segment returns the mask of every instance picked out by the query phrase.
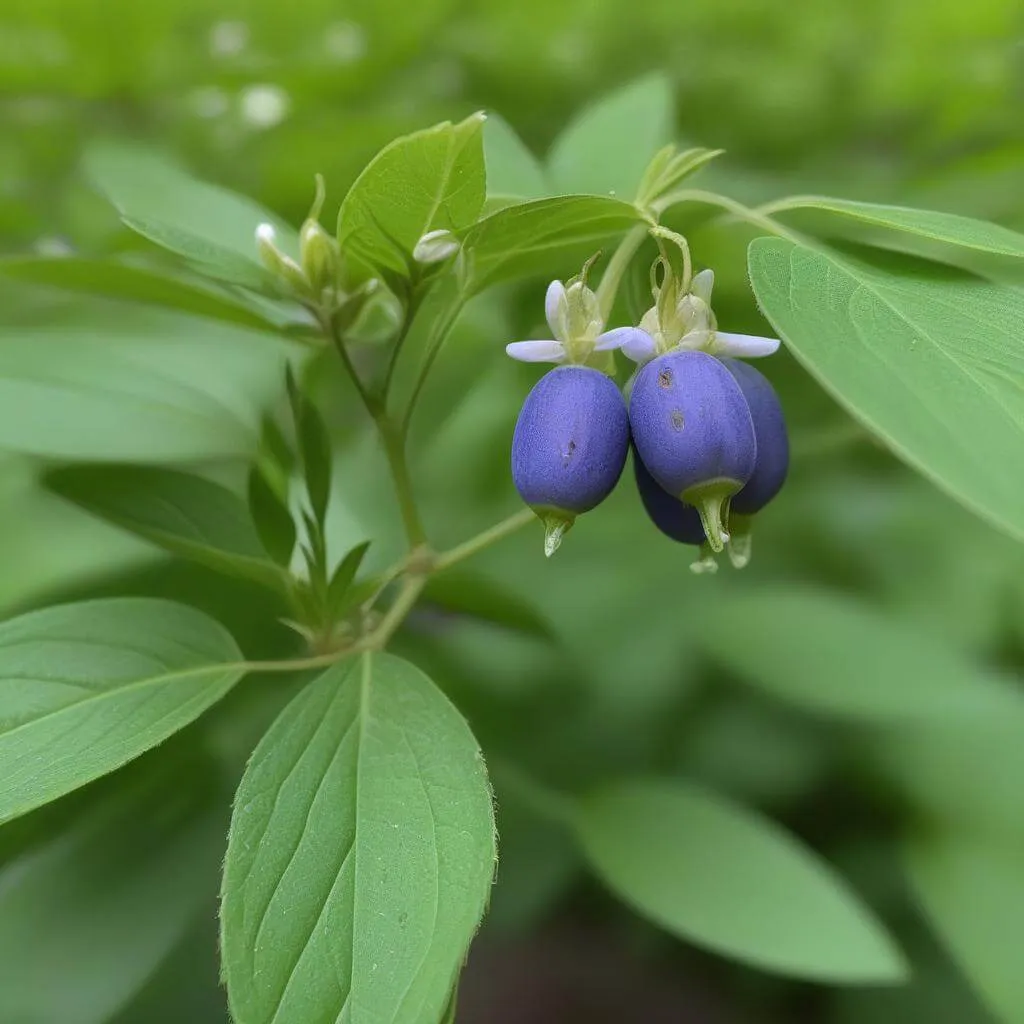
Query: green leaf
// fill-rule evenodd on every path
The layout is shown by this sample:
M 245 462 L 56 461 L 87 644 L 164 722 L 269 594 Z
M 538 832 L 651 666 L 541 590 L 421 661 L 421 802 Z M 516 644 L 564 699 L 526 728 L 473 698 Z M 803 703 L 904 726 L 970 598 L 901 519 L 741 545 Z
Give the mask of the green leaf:
M 529 601 L 490 578 L 472 570 L 456 567 L 430 577 L 421 598 L 448 611 L 487 621 L 545 639 L 550 639 L 554 636 L 550 624 Z
M 671 932 L 721 954 L 784 975 L 848 984 L 876 984 L 902 981 L 907 974 L 903 957 L 884 929 L 832 869 L 775 824 L 713 794 L 677 781 L 640 781 L 602 789 L 584 800 L 574 821 L 585 852 L 602 879 L 632 907 Z
M 595 196 L 567 196 L 527 202 L 500 210 L 482 219 L 467 233 L 464 244 L 470 268 L 470 292 L 476 292 L 505 279 L 518 275 L 541 276 L 549 266 L 567 266 L 581 253 L 586 257 L 626 231 L 639 221 L 641 215 L 633 205 L 611 198 Z
M 933 925 L 981 998 L 1001 1021 L 1013 1024 L 1024 1021 L 1024 977 L 1020 969 L 1021 930 L 1024 919 L 1024 847 L 1002 847 L 977 835 L 937 834 L 922 837 L 907 844 L 906 865 L 913 887 Z
M 125 598 L 78 603 L 31 612 L 0 625 L 0 823 L 32 810 L 116 769 L 183 728 L 224 695 L 242 675 L 241 656 L 232 638 L 220 625 L 196 610 L 161 599 Z
M 902 260 L 898 271 L 837 252 L 812 249 L 785 239 L 762 238 L 751 242 L 748 259 L 752 283 L 761 309 L 798 358 L 830 393 L 893 451 L 971 509 L 1018 538 L 1024 539 L 1024 386 L 1024 347 L 1020 342 L 1020 325 L 1024 320 L 1024 291 Z
M 1024 791 L 1019 780 L 1024 777 L 1024 725 L 1019 714 L 984 721 L 958 720 L 953 717 L 942 723 L 883 731 L 862 745 L 862 750 L 886 789 L 895 793 L 921 817 L 967 834 L 997 835 L 1024 847 Z
M 290 371 L 287 376 L 288 391 L 294 419 L 301 463 L 310 503 L 316 522 L 321 529 L 325 523 L 331 488 L 332 450 L 330 435 L 317 407 L 307 395 L 300 391 Z
M 549 189 L 543 167 L 510 125 L 498 115 L 489 114 L 483 130 L 483 140 L 488 198 L 536 199 L 548 195 Z
M 222 902 L 222 962 L 236 1024 L 295 1024 L 351 1018 L 369 1024 L 420 1024 L 441 1019 L 468 947 L 487 903 L 494 868 L 495 844 L 492 804 L 481 753 L 464 720 L 434 684 L 412 665 L 386 654 L 368 654 L 328 669 L 288 706 L 257 747 L 237 793 L 226 861 Z
M 204 564 L 214 570 L 248 579 L 280 592 L 285 575 L 269 560 L 243 500 L 227 488 L 199 476 L 175 470 L 150 467 L 94 464 L 63 468 L 51 472 L 44 478 L 47 487 L 71 502 L 182 557 Z
M 338 239 L 343 251 L 351 250 L 372 265 L 404 275 L 410 274 L 412 253 L 418 240 L 430 230 L 447 229 L 457 231 L 474 223 L 483 206 L 487 189 L 482 138 L 483 115 L 475 114 L 456 125 L 446 122 L 395 140 L 378 153 L 353 184 L 341 206 L 338 223 Z
M 675 116 L 671 83 L 663 73 L 653 73 L 604 98 L 585 110 L 564 131 L 555 142 L 548 159 L 549 174 L 556 190 L 566 193 L 612 194 L 624 200 L 633 200 L 649 163 L 659 149 L 671 140 Z
M 185 934 L 206 905 L 212 906 L 223 839 L 223 814 L 208 807 L 209 775 L 193 781 L 187 791 L 179 774 L 154 779 L 149 769 L 141 780 L 134 774 L 115 791 L 81 809 L 64 830 L 28 850 L 0 871 L 0 952 L 4 981 L 0 989 L 0 1019 L 8 1022 L 29 1021 L 45 1024 L 103 1024 L 138 992 Z
M 769 205 L 772 213 L 809 209 L 836 214 L 868 226 L 994 255 L 1024 259 L 1024 235 L 993 223 L 950 213 L 837 199 L 820 196 L 794 196 Z
M 262 221 L 274 225 L 277 246 L 293 257 L 299 253 L 297 232 L 277 217 L 249 199 L 190 177 L 188 173 L 147 148 L 126 143 L 107 143 L 93 148 L 86 156 L 86 172 L 117 209 L 126 225 L 150 240 L 198 264 L 209 274 L 256 287 L 266 286 L 271 278 L 260 262 L 255 240 L 255 230 Z
M 114 262 L 73 258 L 58 259 L 30 257 L 0 261 L 0 273 L 12 278 L 61 288 L 70 291 L 94 294 L 180 310 L 195 315 L 264 330 L 279 327 L 281 321 L 260 313 L 242 299 L 200 278 L 190 279 L 174 276 L 143 267 Z
M 0 326 L 0 447 L 58 459 L 161 462 L 249 456 L 255 447 L 261 411 L 279 393 L 282 368 L 291 349 L 277 338 L 221 323 L 163 311 L 82 299 L 53 311 L 51 323 Z
M 263 548 L 277 564 L 287 569 L 290 565 L 297 537 L 296 527 L 288 507 L 270 485 L 258 467 L 254 466 L 250 471 L 248 482 L 248 510 Z
M 370 545 L 371 541 L 365 541 L 352 548 L 345 556 L 335 569 L 331 577 L 328 588 L 328 608 L 335 617 L 340 616 L 350 605 L 349 598 L 353 582 Z
M 856 601 L 821 589 L 766 586 L 721 593 L 696 614 L 695 641 L 723 668 L 775 696 L 825 715 L 881 723 L 996 721 L 1014 715 L 1024 723 L 1024 696 L 1010 680 L 972 664 L 954 649 L 947 649 L 934 634 L 917 632 Z

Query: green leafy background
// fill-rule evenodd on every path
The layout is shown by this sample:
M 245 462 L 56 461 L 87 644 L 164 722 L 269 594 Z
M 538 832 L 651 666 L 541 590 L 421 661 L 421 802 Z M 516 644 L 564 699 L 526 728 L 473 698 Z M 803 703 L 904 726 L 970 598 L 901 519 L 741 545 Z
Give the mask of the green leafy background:
M 72 779 L 57 757 L 45 807 L 1 806 L 0 1021 L 224 1024 L 228 1002 L 218 978 L 217 891 L 231 801 L 253 749 L 306 679 L 250 678 L 232 689 L 236 642 L 246 658 L 294 655 L 296 639 L 282 624 L 278 543 L 243 527 L 248 464 L 267 408 L 281 408 L 284 364 L 304 365 L 336 448 L 326 539 L 335 560 L 372 537 L 365 566 L 378 570 L 401 553 L 401 531 L 379 450 L 337 368 L 307 355 L 295 310 L 237 287 L 266 281 L 248 238 L 259 219 L 273 220 L 287 252 L 323 172 L 331 215 L 368 161 L 393 138 L 446 120 L 426 210 L 457 196 L 443 220 L 477 248 L 468 304 L 425 389 L 412 434 L 413 473 L 431 538 L 445 547 L 518 508 L 506 465 L 513 421 L 537 370 L 504 359 L 503 344 L 541 330 L 544 275 L 567 275 L 637 219 L 629 201 L 651 154 L 667 140 L 727 150 L 692 185 L 768 209 L 769 227 L 748 224 L 703 200 L 678 206 L 665 219 L 688 234 L 697 264 L 716 268 L 715 308 L 724 329 L 784 335 L 788 348 L 763 366 L 782 396 L 794 441 L 791 480 L 757 525 L 754 562 L 745 572 L 691 577 L 687 555 L 648 527 L 627 481 L 546 562 L 530 529 L 433 582 L 394 646 L 437 684 L 424 692 L 456 760 L 473 744 L 445 715 L 452 702 L 468 719 L 492 770 L 501 857 L 489 913 L 460 986 L 458 1021 L 692 1020 L 864 1024 L 1024 1022 L 1019 952 L 1024 945 L 1024 305 L 1020 7 L 1014 0 L 817 2 L 483 2 L 242 3 L 16 0 L 0 16 L 0 602 L 1 632 L 0 719 L 0 793 L 35 750 L 17 714 L 48 717 L 26 684 L 25 612 L 62 601 L 71 633 L 46 632 L 83 686 L 152 677 L 159 692 L 131 750 L 95 744 L 91 769 Z M 483 109 L 488 192 L 457 190 L 445 169 L 469 117 Z M 432 988 L 416 995 L 439 1012 L 473 921 L 451 924 Z M 158 686 L 161 672 L 202 681 L 203 719 L 192 689 Z M 337 991 L 309 986 L 302 992 L 333 1021 Z M 413 242 L 423 210 L 386 227 Z M 520 213 L 512 201 L 588 191 Z M 107 621 L 108 598 L 129 601 L 128 613 Z M 227 979 L 245 973 L 228 948 Z M 140 754 L 118 776 L 90 780 Z

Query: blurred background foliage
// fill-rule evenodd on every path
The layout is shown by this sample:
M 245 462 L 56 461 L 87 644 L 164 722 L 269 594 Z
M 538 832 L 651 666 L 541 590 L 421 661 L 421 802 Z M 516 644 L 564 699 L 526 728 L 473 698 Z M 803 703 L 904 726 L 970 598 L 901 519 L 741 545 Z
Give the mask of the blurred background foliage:
M 795 455 L 790 484 L 757 525 L 754 563 L 744 573 L 692 578 L 688 556 L 649 527 L 629 486 L 580 523 L 552 563 L 542 560 L 537 530 L 507 541 L 434 589 L 398 641 L 466 712 L 494 768 L 503 855 L 491 912 L 463 985 L 460 1022 L 641 1021 L 975 1024 L 1024 1020 L 1017 951 L 1024 941 L 1024 807 L 1024 736 L 1012 723 L 1000 734 L 928 713 L 946 700 L 945 675 L 979 688 L 1024 669 L 1024 549 L 973 517 L 872 442 L 785 353 L 766 366 L 787 407 Z M 667 73 L 675 89 L 680 139 L 729 151 L 699 182 L 752 203 L 803 191 L 947 209 L 1024 229 L 1024 9 L 1017 0 L 861 0 L 857 4 L 800 0 L 487 2 L 483 0 L 375 0 L 212 3 L 207 0 L 7 0 L 0 15 L 0 254 L 101 255 L 137 247 L 81 174 L 83 152 L 96 140 L 131 138 L 167 151 L 204 178 L 253 196 L 295 224 L 309 209 L 314 171 L 326 175 L 331 211 L 368 158 L 395 135 L 479 109 L 499 112 L 538 154 L 588 101 L 653 68 Z M 222 830 L 207 804 L 225 805 L 255 740 L 296 684 L 248 683 L 203 721 L 132 768 L 138 789 L 114 796 L 108 780 L 0 832 L 0 1023 L 225 1021 L 215 970 L 214 894 Z M 778 818 L 831 860 L 892 927 L 914 965 L 913 983 L 899 990 L 843 991 L 774 979 L 709 957 L 634 920 L 587 875 L 572 843 L 534 811 L 520 771 L 571 790 L 627 774 L 674 774 L 707 783 Z M 292 643 L 270 598 L 173 561 L 42 490 L 30 443 L 0 460 L 0 607 L 6 612 L 93 594 L 163 594 L 196 603 L 226 623 L 250 656 L 283 655 Z M 506 464 L 513 421 L 537 370 L 503 359 L 502 345 L 539 327 L 542 281 L 487 293 L 464 314 L 426 392 L 413 437 L 415 475 L 433 540 L 450 545 L 517 507 Z M 338 551 L 373 536 L 372 564 L 391 561 L 401 540 L 380 455 L 338 371 L 317 366 L 317 392 L 340 445 L 331 539 Z M 62 341 L 61 324 L 96 337 L 156 331 L 130 304 L 81 299 L 0 280 L 0 342 L 56 343 L 54 358 L 93 360 Z M 686 224 L 697 263 L 715 267 L 718 320 L 732 330 L 763 330 L 745 279 L 746 226 L 707 219 Z M 167 784 L 167 771 L 177 771 L 176 796 L 154 820 L 121 806 Z M 158 334 L 167 345 L 194 344 L 194 323 L 164 316 Z M 139 848 L 138 878 L 106 863 L 106 849 Z M 205 465 L 219 480 L 238 482 L 240 465 L 224 457 Z M 894 700 L 849 700 L 858 679 Z M 941 942 L 929 936 L 914 892 L 940 922 Z M 61 871 L 67 891 L 49 892 L 46 870 Z M 41 1011 L 31 994 L 45 985 L 56 993 Z

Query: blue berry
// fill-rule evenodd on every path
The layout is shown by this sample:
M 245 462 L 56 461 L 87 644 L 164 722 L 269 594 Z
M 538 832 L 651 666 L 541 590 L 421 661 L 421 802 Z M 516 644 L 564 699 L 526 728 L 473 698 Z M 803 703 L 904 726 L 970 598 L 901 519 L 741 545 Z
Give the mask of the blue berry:
M 576 365 L 556 367 L 539 380 L 527 396 L 517 421 L 512 442 L 512 472 L 514 484 L 521 497 L 541 518 L 547 530 L 545 550 L 550 555 L 577 515 L 591 510 L 612 492 L 623 470 L 629 445 L 629 422 L 626 405 L 615 383 L 598 370 Z
M 731 500 L 730 514 L 751 515 L 761 510 L 778 494 L 786 478 L 789 465 L 789 440 L 782 408 L 777 394 L 768 379 L 750 364 L 725 357 L 721 361 L 737 382 L 748 404 L 755 433 L 757 454 L 754 472 L 746 484 Z
M 647 363 L 637 375 L 631 393 L 629 412 L 631 431 L 636 450 L 649 472 L 663 489 L 698 509 L 710 547 L 719 553 L 728 537 L 723 528 L 730 498 L 746 484 L 754 472 L 757 451 L 753 423 L 744 395 L 733 376 L 717 358 L 703 352 L 685 350 L 669 352 Z
M 692 506 L 686 504 L 663 489 L 651 475 L 635 451 L 633 461 L 637 488 L 647 515 L 658 529 L 669 538 L 680 543 L 701 546 L 705 541 L 705 533 L 698 511 Z

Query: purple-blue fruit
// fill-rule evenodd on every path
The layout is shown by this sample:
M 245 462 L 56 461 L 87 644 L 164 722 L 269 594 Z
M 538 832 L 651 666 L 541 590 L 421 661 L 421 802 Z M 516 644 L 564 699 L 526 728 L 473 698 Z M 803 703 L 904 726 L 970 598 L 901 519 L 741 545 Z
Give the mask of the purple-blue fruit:
M 777 394 L 768 379 L 755 368 L 747 363 L 728 358 L 720 360 L 739 385 L 749 408 L 754 429 L 757 450 L 755 468 L 749 480 L 731 500 L 730 514 L 752 515 L 766 506 L 779 492 L 787 476 L 789 464 L 789 439 L 782 408 Z
M 527 396 L 517 421 L 512 442 L 512 475 L 518 493 L 545 523 L 547 533 L 545 551 L 551 555 L 577 515 L 592 509 L 612 492 L 623 470 L 629 444 L 629 421 L 626 405 L 615 383 L 598 370 L 576 365 L 556 367 L 539 380 Z
M 647 363 L 637 375 L 631 392 L 629 415 L 633 441 L 643 463 L 663 489 L 698 509 L 710 547 L 719 553 L 728 537 L 723 528 L 730 498 L 744 486 L 754 472 L 757 448 L 750 412 L 738 382 L 717 358 L 701 351 L 672 351 Z
M 660 531 L 674 541 L 697 546 L 704 544 L 706 537 L 699 513 L 693 506 L 684 503 L 664 490 L 650 474 L 634 450 L 633 461 L 637 488 L 647 515 Z

